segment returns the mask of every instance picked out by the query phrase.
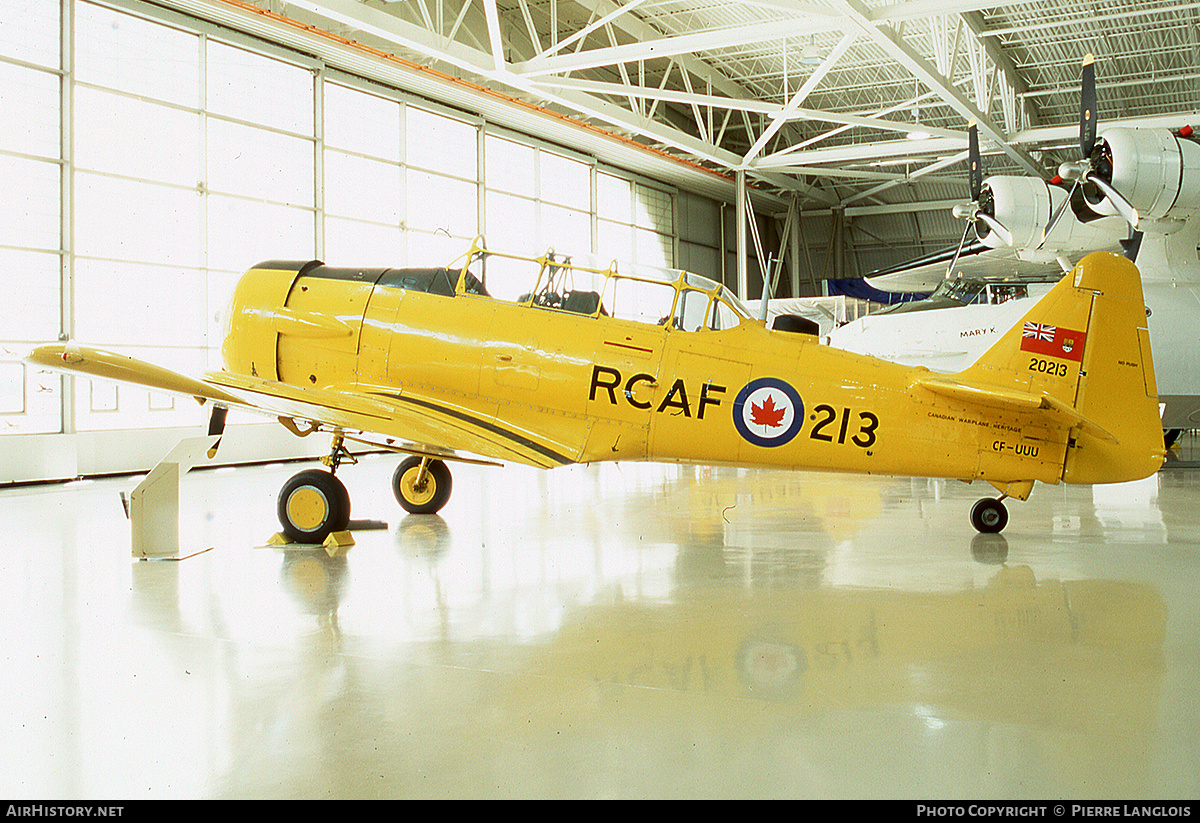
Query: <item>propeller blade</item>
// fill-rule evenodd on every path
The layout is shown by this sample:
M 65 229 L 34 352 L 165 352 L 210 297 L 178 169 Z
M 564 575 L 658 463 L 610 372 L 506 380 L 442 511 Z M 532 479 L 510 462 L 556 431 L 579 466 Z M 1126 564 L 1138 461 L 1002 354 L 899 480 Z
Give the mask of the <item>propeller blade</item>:
M 1133 230 L 1137 228 L 1139 217 L 1137 210 L 1130 204 L 1128 200 L 1098 174 L 1090 173 L 1085 176 L 1086 180 L 1096 185 L 1112 204 L 1114 208 L 1129 224 Z
M 1066 211 L 1071 199 L 1069 194 L 1063 199 L 1055 210 L 1043 232 L 1043 236 L 1041 242 L 1038 247 L 1039 251 L 1042 248 L 1056 226 L 1063 213 Z
M 983 212 L 978 212 L 975 216 L 977 219 L 982 221 L 995 233 L 1002 243 L 1008 246 L 1012 246 L 1014 242 L 1013 235 L 998 221 L 993 217 Z
M 972 120 L 969 129 L 969 177 L 970 197 L 972 202 L 978 202 L 982 191 L 983 174 L 977 124 Z
M 215 441 L 206 454 L 210 460 L 215 457 L 221 441 L 219 437 L 223 435 L 227 418 L 228 408 L 220 406 L 214 406 L 210 418 L 208 429 L 208 436 L 218 436 L 218 440 Z
M 968 222 L 964 229 L 963 235 L 952 259 L 947 269 L 945 278 L 949 280 L 952 276 L 954 268 L 965 245 L 967 236 L 971 229 L 972 223 Z
M 1094 54 L 1088 53 L 1083 60 L 1082 88 L 1081 95 L 1080 144 L 1081 155 L 1084 160 L 1088 159 L 1093 151 L 1098 132 L 1097 117 L 1097 96 L 1095 80 Z

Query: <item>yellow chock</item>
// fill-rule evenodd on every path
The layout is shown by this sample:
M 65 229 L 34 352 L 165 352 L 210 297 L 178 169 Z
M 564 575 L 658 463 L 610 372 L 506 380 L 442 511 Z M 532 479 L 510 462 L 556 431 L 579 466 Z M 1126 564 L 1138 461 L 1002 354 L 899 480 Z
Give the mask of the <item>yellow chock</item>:
M 337 531 L 331 533 L 322 544 L 329 557 L 333 558 L 345 554 L 355 543 L 350 531 Z
M 271 546 L 286 545 L 291 542 L 283 533 L 277 532 L 267 541 L 267 545 Z

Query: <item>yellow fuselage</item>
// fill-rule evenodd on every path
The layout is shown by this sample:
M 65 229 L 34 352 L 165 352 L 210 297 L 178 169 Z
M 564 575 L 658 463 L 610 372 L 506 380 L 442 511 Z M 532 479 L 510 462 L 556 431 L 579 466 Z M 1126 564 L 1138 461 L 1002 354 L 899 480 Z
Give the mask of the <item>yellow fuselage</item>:
M 235 297 L 224 351 L 227 371 L 307 389 L 353 391 L 401 402 L 409 396 L 433 415 L 452 413 L 465 426 L 490 427 L 507 447 L 484 455 L 548 466 L 577 462 L 636 460 L 805 468 L 866 473 L 1054 483 L 1063 478 L 1067 433 L 1033 414 L 987 409 L 914 388 L 914 378 L 927 372 L 826 347 L 809 335 L 769 330 L 760 322 L 744 317 L 730 329 L 685 331 L 670 326 L 509 302 L 430 281 L 429 270 L 344 270 L 281 263 L 260 266 L 245 275 Z M 379 422 L 371 430 L 387 437 L 411 437 L 402 424 Z M 452 281 L 459 273 L 434 270 Z

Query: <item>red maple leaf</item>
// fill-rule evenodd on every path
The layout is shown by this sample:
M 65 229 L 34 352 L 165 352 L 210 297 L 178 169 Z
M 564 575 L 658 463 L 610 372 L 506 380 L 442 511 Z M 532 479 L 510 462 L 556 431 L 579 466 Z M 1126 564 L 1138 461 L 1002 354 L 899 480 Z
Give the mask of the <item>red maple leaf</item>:
M 763 426 L 774 427 L 780 427 L 786 412 L 786 406 L 777 408 L 774 403 L 773 396 L 769 395 L 761 405 L 752 404 L 751 413 L 751 419 L 754 424 Z

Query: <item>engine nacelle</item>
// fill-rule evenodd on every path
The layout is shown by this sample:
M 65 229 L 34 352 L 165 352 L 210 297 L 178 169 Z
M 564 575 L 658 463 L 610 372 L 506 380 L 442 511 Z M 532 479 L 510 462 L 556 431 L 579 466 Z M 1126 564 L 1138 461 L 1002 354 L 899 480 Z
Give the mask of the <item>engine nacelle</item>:
M 1140 217 L 1153 220 L 1186 217 L 1200 209 L 1200 144 L 1177 136 L 1165 129 L 1140 129 L 1114 128 L 1100 135 L 1100 151 L 1107 162 L 1111 163 L 1111 183 L 1137 210 Z M 1098 215 L 1113 215 L 1118 214 L 1110 202 L 1095 192 L 1089 192 L 1088 207 Z
M 991 215 L 1012 234 L 1014 248 L 1034 247 L 1041 243 L 1044 230 L 1056 205 L 1065 197 L 1065 193 L 1056 200 L 1049 185 L 1040 179 L 1031 177 L 995 176 L 984 179 L 980 202 L 981 208 Z M 976 221 L 976 232 L 980 241 L 992 248 L 1000 248 L 1006 245 L 983 221 Z
M 1033 177 L 995 176 L 984 179 L 980 205 L 1013 235 L 1012 248 L 1023 250 L 1040 249 L 1044 252 L 1072 251 L 1106 249 L 1114 245 L 1124 234 L 1124 222 L 1104 219 L 1089 223 L 1080 223 L 1069 209 L 1065 209 L 1047 236 L 1045 233 L 1051 218 L 1068 196 L 1064 189 Z M 992 248 L 1006 247 L 999 237 L 980 219 L 974 224 L 980 241 Z

